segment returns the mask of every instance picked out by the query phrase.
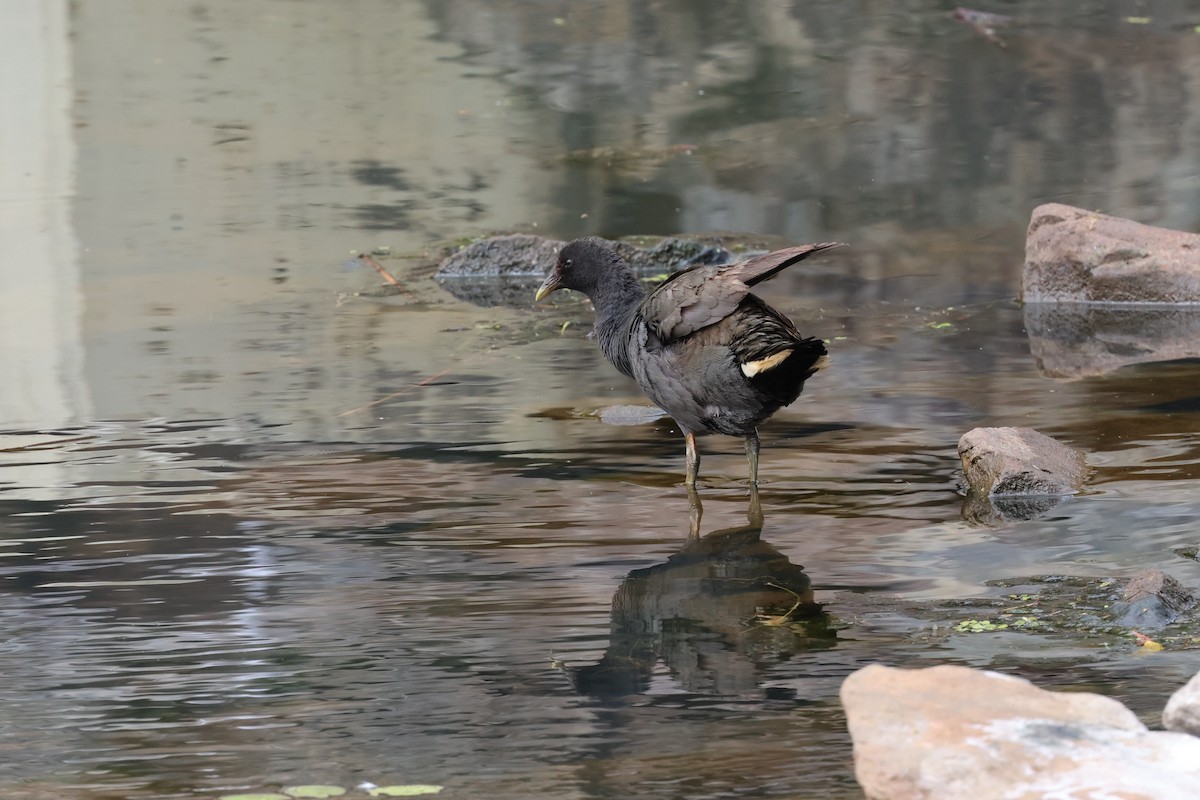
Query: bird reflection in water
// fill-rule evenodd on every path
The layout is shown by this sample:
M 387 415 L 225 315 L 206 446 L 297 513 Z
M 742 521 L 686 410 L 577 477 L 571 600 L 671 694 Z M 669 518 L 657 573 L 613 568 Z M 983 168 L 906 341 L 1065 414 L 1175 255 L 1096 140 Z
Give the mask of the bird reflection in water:
M 836 635 L 820 605 L 814 601 L 811 581 L 801 566 L 791 563 L 785 555 L 761 538 L 764 521 L 756 490 L 752 487 L 747 525 L 697 534 L 702 511 L 698 494 L 690 491 L 692 534 L 683 548 L 664 563 L 630 572 L 612 600 L 610 646 L 597 664 L 570 669 L 571 679 L 580 693 L 607 700 L 646 692 L 656 665 L 661 660 L 684 691 L 706 695 L 760 695 L 759 680 L 769 667 L 805 649 L 834 646 Z

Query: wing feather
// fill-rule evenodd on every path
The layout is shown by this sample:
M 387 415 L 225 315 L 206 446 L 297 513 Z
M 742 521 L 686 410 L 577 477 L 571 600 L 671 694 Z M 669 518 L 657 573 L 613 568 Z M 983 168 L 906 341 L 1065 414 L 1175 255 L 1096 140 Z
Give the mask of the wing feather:
M 769 278 L 814 253 L 841 245 L 834 242 L 793 247 L 760 255 L 727 267 L 695 266 L 674 274 L 652 291 L 640 307 L 641 314 L 655 334 L 665 343 L 679 339 L 719 322 L 734 312 L 749 293 L 750 287 Z
M 665 342 L 676 340 L 722 320 L 734 311 L 749 291 L 749 287 L 736 278 L 728 276 L 719 268 L 708 266 L 697 266 L 678 274 L 652 292 L 643 303 L 641 312 L 658 337 Z
M 815 253 L 843 245 L 838 242 L 824 242 L 783 249 L 756 256 L 728 267 L 726 272 L 750 286 L 769 279 L 785 269 Z

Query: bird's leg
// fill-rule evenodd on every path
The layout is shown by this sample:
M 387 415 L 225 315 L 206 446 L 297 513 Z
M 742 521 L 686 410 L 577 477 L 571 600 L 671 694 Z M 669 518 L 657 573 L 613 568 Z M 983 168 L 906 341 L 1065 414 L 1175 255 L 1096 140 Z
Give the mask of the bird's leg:
M 700 536 L 700 526 L 703 510 L 699 494 L 693 484 L 688 484 L 687 488 L 689 499 L 689 539 L 698 539 Z
M 749 466 L 749 477 L 751 486 L 756 487 L 758 483 L 758 468 L 760 445 L 759 437 L 756 428 L 745 436 L 745 448 Z
M 764 524 L 764 516 L 759 498 L 757 483 L 752 483 L 750 487 L 750 500 L 747 515 L 750 526 L 761 530 Z
M 687 466 L 686 484 L 690 487 L 694 487 L 697 479 L 700 463 L 700 455 L 697 447 L 695 434 L 689 431 L 685 433 L 686 456 Z

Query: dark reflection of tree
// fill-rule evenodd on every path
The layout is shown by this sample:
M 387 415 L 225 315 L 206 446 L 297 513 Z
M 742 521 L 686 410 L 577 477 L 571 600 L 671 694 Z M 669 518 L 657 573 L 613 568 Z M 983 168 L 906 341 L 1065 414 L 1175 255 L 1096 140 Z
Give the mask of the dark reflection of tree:
M 894 222 L 904 231 L 1023 223 L 1035 204 L 1054 198 L 1179 228 L 1196 225 L 1194 191 L 1185 179 L 1196 167 L 1193 49 L 1187 3 L 1156 8 L 1152 25 L 1129 25 L 1121 5 L 1110 0 L 1024 5 L 1004 33 L 1004 47 L 983 40 L 939 6 L 912 0 L 890 4 L 856 2 L 766 3 L 693 2 L 560 4 L 452 0 L 425 4 L 445 39 L 463 47 L 465 61 L 492 66 L 525 102 L 535 119 L 529 139 L 545 154 L 600 148 L 631 156 L 561 170 L 538 187 L 562 212 L 552 228 L 566 232 L 639 231 L 655 226 L 701 224 L 729 211 L 743 228 L 791 236 Z M 646 151 L 686 142 L 701 148 L 687 159 L 648 159 Z
M 256 543 L 233 516 L 218 514 L 180 514 L 171 506 L 155 507 L 148 503 L 96 508 L 65 507 L 57 501 L 0 500 L 0 543 L 20 542 L 20 552 L 10 552 L 0 565 L 0 607 L 20 596 L 61 599 L 64 604 L 96 612 L 95 619 L 133 624 L 169 625 L 181 619 L 224 618 L 232 604 L 248 604 L 248 593 L 275 593 L 267 581 L 246 580 L 248 575 L 265 568 L 272 548 Z M 46 631 L 54 635 L 60 630 L 52 625 Z M 191 570 L 204 574 L 202 579 L 192 577 Z
M 807 648 L 832 646 L 835 636 L 813 595 L 811 580 L 802 568 L 761 538 L 763 520 L 756 495 L 752 495 L 748 524 L 689 538 L 686 545 L 664 563 L 630 572 L 613 597 L 609 648 L 597 664 L 572 669 L 571 676 L 577 691 L 600 699 L 613 700 L 647 691 L 655 666 L 661 659 L 681 687 L 690 693 L 745 696 L 756 693 L 763 670 Z M 699 524 L 699 499 L 693 494 L 693 527 Z

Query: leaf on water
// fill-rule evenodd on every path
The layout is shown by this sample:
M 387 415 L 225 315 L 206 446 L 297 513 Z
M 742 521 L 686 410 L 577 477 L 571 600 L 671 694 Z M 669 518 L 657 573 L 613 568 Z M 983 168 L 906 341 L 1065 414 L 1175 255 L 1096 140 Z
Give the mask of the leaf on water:
M 983 620 L 968 619 L 960 622 L 955 626 L 955 630 L 960 632 L 973 633 L 990 632 L 1004 630 L 1008 628 L 1008 623 L 998 623 L 987 620 Z
M 1151 17 L 1144 17 L 1130 16 L 1125 18 L 1125 21 L 1130 24 L 1150 24 L 1151 21 Z
M 442 791 L 444 787 L 437 785 L 396 785 L 380 787 L 368 790 L 368 794 L 372 796 L 399 797 L 405 797 L 432 794 L 436 794 Z
M 306 785 L 304 786 L 296 786 L 283 788 L 283 792 L 293 798 L 326 798 L 337 797 L 345 794 L 346 790 L 342 787 L 330 785 Z
M 656 421 L 666 416 L 666 412 L 654 406 L 636 405 L 621 405 L 605 407 L 597 410 L 596 414 L 603 423 L 618 426 L 625 426 L 638 425 Z
M 272 793 L 250 793 L 248 794 L 226 795 L 219 798 L 218 800 L 294 800 L 287 795 Z

